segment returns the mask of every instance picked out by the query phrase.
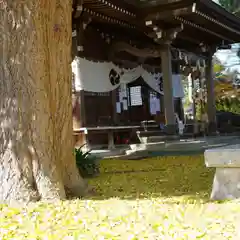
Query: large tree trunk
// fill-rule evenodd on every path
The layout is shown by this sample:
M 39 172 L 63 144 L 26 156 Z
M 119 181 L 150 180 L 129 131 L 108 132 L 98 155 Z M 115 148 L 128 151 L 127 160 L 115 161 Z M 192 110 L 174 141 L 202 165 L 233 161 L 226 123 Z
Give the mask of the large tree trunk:
M 76 195 L 83 195 L 86 188 L 83 180 L 80 176 L 76 167 L 73 152 L 72 119 L 71 78 L 71 13 L 72 5 L 70 0 L 2 0 L 0 4 L 1 13 L 0 18 L 1 29 L 0 36 L 1 53 L 0 76 L 0 148 L 0 201 L 9 203 L 42 199 L 66 199 L 66 188 Z

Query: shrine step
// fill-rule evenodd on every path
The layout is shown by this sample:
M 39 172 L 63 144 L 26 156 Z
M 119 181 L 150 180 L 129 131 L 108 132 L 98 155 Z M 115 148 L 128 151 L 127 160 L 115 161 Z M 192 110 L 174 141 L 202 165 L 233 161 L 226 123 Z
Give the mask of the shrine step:
M 162 131 L 160 130 L 156 131 L 137 131 L 136 133 L 140 142 L 144 144 L 150 143 L 154 143 L 164 141 L 174 140 L 179 139 L 179 136 L 177 135 L 168 135 Z
M 155 143 L 153 143 L 143 144 L 145 143 L 136 144 L 132 144 L 130 145 L 130 149 L 126 151 L 126 155 L 128 153 L 139 151 L 143 151 L 147 150 L 154 151 L 159 151 L 157 150 L 165 148 L 165 142 L 163 141 Z
M 127 148 L 123 149 L 125 148 L 111 150 L 105 149 L 98 149 L 98 150 L 96 149 L 91 151 L 91 154 L 96 157 L 101 159 L 102 158 L 106 158 L 118 156 L 125 155 L 127 149 L 129 149 L 128 146 Z

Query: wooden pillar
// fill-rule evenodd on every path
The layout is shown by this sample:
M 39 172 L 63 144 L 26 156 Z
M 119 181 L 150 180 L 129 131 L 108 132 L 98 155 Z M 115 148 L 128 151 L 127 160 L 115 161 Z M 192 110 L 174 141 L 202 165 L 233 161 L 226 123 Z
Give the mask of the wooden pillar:
M 162 71 L 163 77 L 163 81 L 164 99 L 165 117 L 166 129 L 165 129 L 168 134 L 176 134 L 176 129 L 177 129 L 175 117 L 174 106 L 173 90 L 172 79 L 172 69 L 171 56 L 171 52 L 170 50 L 171 48 L 170 44 L 165 44 L 162 49 L 161 54 Z
M 206 80 L 207 98 L 207 106 L 208 124 L 208 133 L 211 134 L 215 134 L 217 129 L 216 118 L 215 96 L 214 87 L 213 65 L 212 58 L 213 54 L 211 53 L 209 53 L 206 61 L 205 74 Z
M 74 64 L 72 65 L 74 68 L 74 79 L 75 91 L 73 94 L 73 117 L 74 129 L 80 128 L 86 126 L 86 122 L 85 101 L 84 92 L 81 88 L 80 77 L 80 63 L 79 58 L 83 55 L 84 33 L 84 23 L 80 20 L 79 21 L 78 23 L 73 25 L 72 44 L 72 51 Z
M 86 107 L 85 102 L 85 97 L 84 92 L 82 89 L 79 93 L 80 105 L 80 113 L 81 123 L 81 127 L 86 127 L 86 116 L 85 105 Z
M 80 88 L 80 63 L 78 58 L 76 57 L 74 60 L 74 62 L 72 64 L 73 71 L 75 80 L 74 79 L 74 84 L 75 88 L 73 92 L 72 93 L 72 98 L 73 116 L 73 121 L 74 129 L 77 129 L 86 126 L 85 105 L 84 91 Z
M 73 129 L 78 129 L 81 127 L 80 108 L 79 95 L 77 91 L 76 90 L 78 78 L 78 74 L 77 57 L 77 29 L 76 24 L 73 24 L 72 39 L 72 81 L 72 105 L 73 123 Z
M 180 120 L 184 123 L 185 122 L 184 113 L 184 109 L 183 105 L 182 98 L 180 98 L 178 99 L 179 105 L 179 116 Z M 180 75 L 180 65 L 179 60 L 177 63 L 175 60 L 174 67 L 174 74 Z M 182 82 L 181 80 L 181 84 L 183 84 Z
M 79 129 L 81 126 L 80 112 L 78 111 L 80 111 L 79 102 L 79 97 L 78 97 L 76 92 L 73 92 L 72 95 L 72 106 L 73 122 L 73 129 Z
M 177 34 L 183 30 L 183 26 L 181 23 L 181 25 L 175 28 L 171 28 L 164 31 L 161 31 L 161 34 L 157 35 L 158 40 L 157 40 L 161 45 L 161 66 L 163 77 L 163 84 L 164 98 L 165 118 L 165 122 L 166 126 L 165 128 L 165 132 L 170 135 L 175 135 L 177 132 L 178 127 L 176 123 L 175 113 L 174 106 L 173 87 L 172 80 L 172 60 L 171 45 L 172 41 L 176 38 Z
M 193 70 L 192 68 L 191 79 L 192 82 L 191 83 L 192 89 L 191 87 L 192 93 L 192 106 L 193 120 L 194 128 L 193 132 L 195 136 L 197 133 L 197 121 L 196 116 L 197 118 L 196 113 L 197 113 L 196 109 L 197 111 L 196 106 L 196 82 L 195 82 L 196 80 L 193 75 L 194 68 Z

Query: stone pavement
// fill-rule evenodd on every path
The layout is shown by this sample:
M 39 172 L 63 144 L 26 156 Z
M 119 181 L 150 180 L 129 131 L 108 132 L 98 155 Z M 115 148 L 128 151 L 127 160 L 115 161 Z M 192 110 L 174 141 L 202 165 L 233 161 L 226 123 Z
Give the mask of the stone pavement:
M 173 155 L 188 155 L 204 153 L 205 150 L 208 149 L 236 144 L 240 144 L 240 136 L 216 136 L 214 137 L 205 137 L 193 139 L 176 140 L 172 141 L 162 142 L 143 144 L 132 144 L 128 146 L 118 146 L 115 150 L 111 151 L 106 149 L 107 150 L 93 150 L 92 154 L 100 158 L 117 158 L 132 159 L 150 157 L 156 156 Z

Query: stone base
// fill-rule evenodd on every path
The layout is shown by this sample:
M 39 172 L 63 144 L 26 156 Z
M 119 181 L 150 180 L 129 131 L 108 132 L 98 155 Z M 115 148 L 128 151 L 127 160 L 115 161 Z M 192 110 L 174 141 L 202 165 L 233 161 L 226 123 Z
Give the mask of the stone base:
M 178 129 L 177 125 L 166 125 L 164 128 L 164 132 L 168 135 L 174 135 L 178 134 Z
M 209 122 L 208 125 L 207 134 L 211 136 L 213 136 L 217 135 L 217 126 L 216 122 Z
M 240 198 L 240 168 L 216 168 L 216 172 L 215 175 L 212 189 L 211 198 L 213 200 L 228 200 L 233 199 Z

